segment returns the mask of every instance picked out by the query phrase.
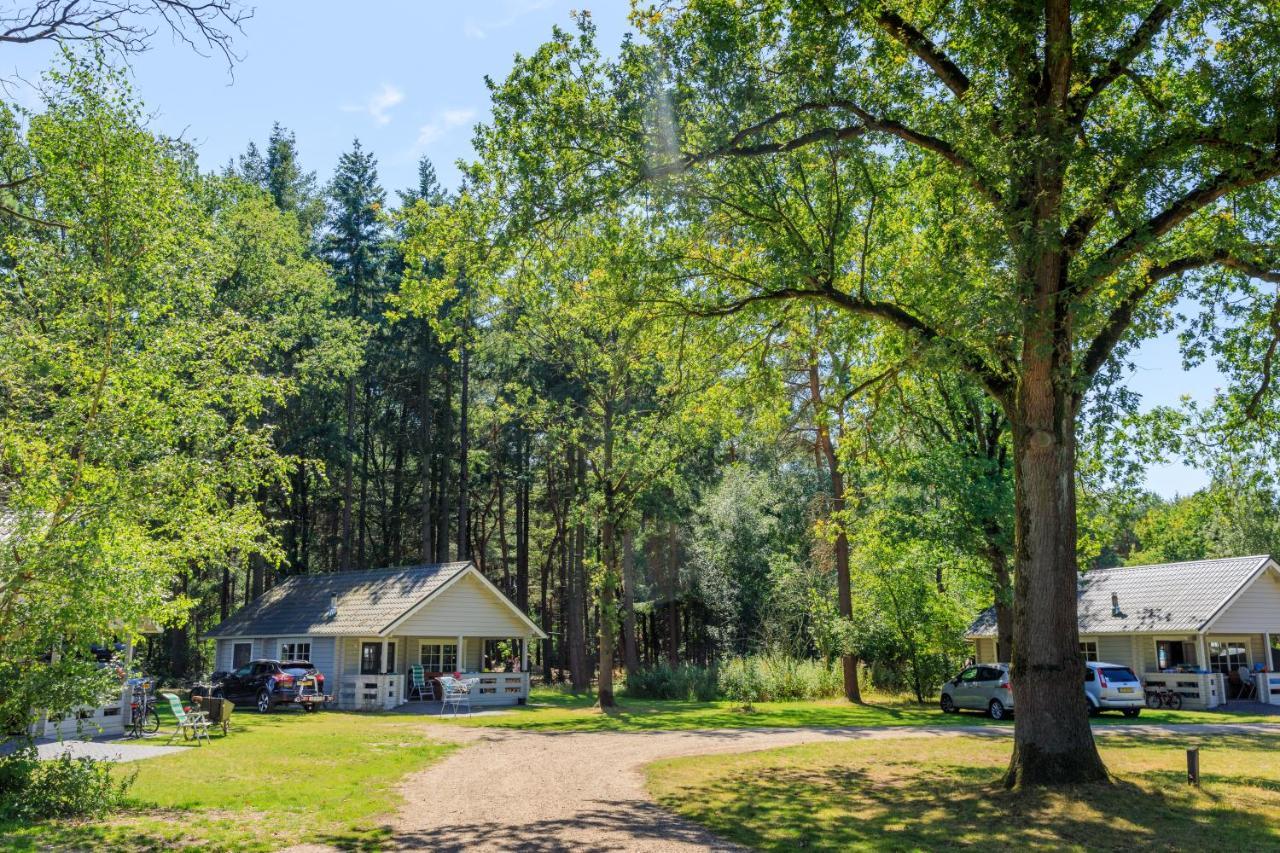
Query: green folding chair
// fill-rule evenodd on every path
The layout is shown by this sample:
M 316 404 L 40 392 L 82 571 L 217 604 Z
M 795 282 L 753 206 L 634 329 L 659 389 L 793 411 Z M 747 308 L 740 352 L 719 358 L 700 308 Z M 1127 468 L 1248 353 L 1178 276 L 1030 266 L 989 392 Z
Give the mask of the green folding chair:
M 416 697 L 420 701 L 428 698 L 428 690 L 425 678 L 424 669 L 421 664 L 413 664 L 410 668 L 410 680 L 409 699 L 413 699 Z

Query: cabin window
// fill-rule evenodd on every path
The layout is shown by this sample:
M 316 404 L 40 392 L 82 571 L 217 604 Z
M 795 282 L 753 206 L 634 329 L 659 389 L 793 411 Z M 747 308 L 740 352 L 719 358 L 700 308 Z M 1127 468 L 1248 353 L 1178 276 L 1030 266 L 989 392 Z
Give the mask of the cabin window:
M 252 657 L 252 643 L 246 642 L 244 643 L 234 643 L 232 653 L 232 662 L 231 667 L 234 671 L 248 664 Z
M 310 661 L 311 655 L 311 644 L 308 642 L 288 642 L 280 644 L 280 659 L 284 661 Z
M 456 644 L 444 643 L 429 643 L 423 642 L 420 647 L 420 663 L 425 671 L 443 673 L 452 672 L 458 669 Z
M 1093 641 L 1081 641 L 1079 645 L 1082 660 L 1086 662 L 1096 662 L 1099 660 L 1097 643 Z
M 382 674 L 382 642 L 365 642 L 361 644 L 360 675 Z
M 1209 641 L 1208 647 L 1209 667 L 1211 671 L 1226 674 L 1241 668 L 1248 669 L 1249 664 L 1247 642 L 1242 639 Z

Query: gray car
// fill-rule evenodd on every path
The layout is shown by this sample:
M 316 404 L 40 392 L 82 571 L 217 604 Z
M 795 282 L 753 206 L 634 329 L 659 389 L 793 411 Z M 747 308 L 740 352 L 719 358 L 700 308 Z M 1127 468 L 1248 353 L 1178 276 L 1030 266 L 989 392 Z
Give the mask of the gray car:
M 1009 665 L 1004 663 L 971 665 L 943 686 L 940 701 L 943 712 L 952 713 L 964 709 L 985 711 L 994 719 L 1004 719 L 1014 711 L 1014 702 L 1009 680 Z
M 1104 710 L 1120 710 L 1128 717 L 1137 717 L 1145 703 L 1144 688 L 1138 677 L 1127 665 L 1092 661 L 1086 663 L 1085 692 L 1090 714 L 1095 715 Z

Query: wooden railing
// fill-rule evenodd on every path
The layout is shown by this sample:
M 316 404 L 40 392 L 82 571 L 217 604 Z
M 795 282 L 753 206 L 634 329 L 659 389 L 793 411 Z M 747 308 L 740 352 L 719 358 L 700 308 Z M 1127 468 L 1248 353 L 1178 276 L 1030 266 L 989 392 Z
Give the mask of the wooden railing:
M 522 703 L 527 699 L 529 688 L 529 673 L 502 673 L 480 672 L 464 674 L 464 679 L 478 679 L 478 683 L 473 686 L 470 698 L 473 705 L 513 704 Z
M 97 706 L 80 706 L 60 717 L 44 716 L 35 728 L 36 736 L 61 739 L 80 736 L 97 737 L 123 734 L 127 724 L 132 691 L 127 686 L 118 697 L 113 697 L 113 701 Z
M 399 674 L 343 676 L 337 699 L 338 708 L 346 710 L 391 710 L 402 702 L 402 683 L 404 676 Z
M 1179 694 L 1182 698 L 1184 708 L 1193 709 L 1209 709 L 1219 706 L 1225 699 L 1225 686 L 1223 676 L 1219 673 L 1148 673 L 1141 676 L 1147 691 L 1157 688 L 1167 688 Z

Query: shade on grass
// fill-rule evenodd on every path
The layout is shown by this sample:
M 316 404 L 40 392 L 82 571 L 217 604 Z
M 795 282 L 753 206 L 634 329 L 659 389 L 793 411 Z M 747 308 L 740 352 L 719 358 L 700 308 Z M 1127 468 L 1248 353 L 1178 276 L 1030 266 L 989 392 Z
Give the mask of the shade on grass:
M 648 787 L 661 804 L 731 840 L 763 850 L 916 850 L 979 846 L 985 850 L 1280 850 L 1280 734 L 1235 735 L 1198 739 L 1116 735 L 1100 740 L 1102 755 L 1115 777 L 1113 784 L 1052 791 L 1007 792 L 999 784 L 1008 761 L 1008 744 L 977 737 L 913 738 L 816 744 L 744 754 L 673 759 L 655 763 L 647 769 Z M 1185 785 L 1185 747 L 1201 745 L 1203 789 Z
M 667 700 L 640 700 L 619 696 L 617 708 L 603 713 L 595 704 L 595 696 L 544 688 L 533 690 L 529 705 L 513 707 L 503 714 L 442 719 L 451 724 L 518 729 L 532 731 L 628 731 L 798 727 L 828 728 L 902 726 L 938 726 L 1013 725 L 1009 720 L 997 723 L 976 712 L 944 714 L 935 706 L 921 704 L 898 697 L 868 696 L 865 704 L 855 705 L 841 699 L 809 701 L 756 703 L 752 712 L 743 712 L 731 702 L 702 702 Z M 1094 724 L 1113 726 L 1156 723 L 1220 723 L 1275 722 L 1277 718 L 1209 712 L 1144 710 L 1139 718 L 1127 719 L 1117 712 L 1096 717 Z
M 242 711 L 233 717 L 233 733 L 225 739 L 216 733 L 207 745 L 117 768 L 117 773 L 138 773 L 130 794 L 135 808 L 103 821 L 41 824 L 33 827 L 0 826 L 0 848 L 43 849 L 49 845 L 71 849 L 208 849 L 269 850 L 306 840 L 323 841 L 345 847 L 373 844 L 384 834 L 381 817 L 400 806 L 395 786 L 402 777 L 445 755 L 454 747 L 431 741 L 418 718 L 330 712 L 308 715 L 293 711 L 260 716 Z

